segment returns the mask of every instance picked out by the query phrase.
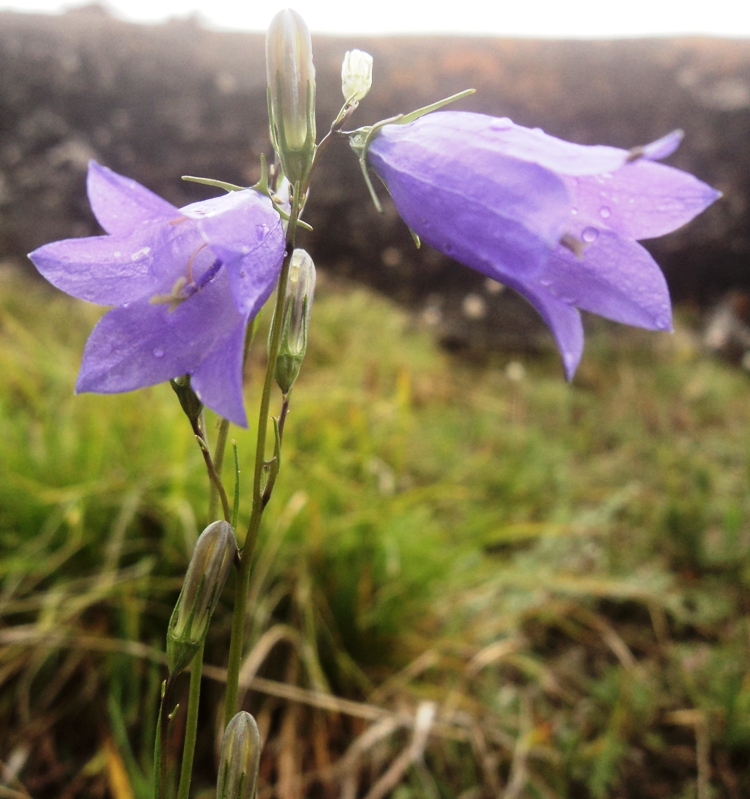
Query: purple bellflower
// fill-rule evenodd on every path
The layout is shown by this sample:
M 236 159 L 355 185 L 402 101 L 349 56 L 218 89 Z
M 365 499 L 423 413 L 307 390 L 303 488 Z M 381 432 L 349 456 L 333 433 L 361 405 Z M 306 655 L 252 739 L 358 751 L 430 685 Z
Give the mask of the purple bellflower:
M 252 189 L 233 192 L 179 209 L 137 183 L 91 161 L 86 185 L 93 213 L 108 235 L 64 240 L 45 245 L 30 254 L 30 259 L 49 282 L 74 297 L 113 307 L 99 322 L 87 340 L 76 392 L 118 393 L 155 384 L 187 374 L 191 376 L 191 385 L 201 401 L 221 415 L 246 427 L 242 378 L 245 336 L 248 321 L 256 315 L 276 285 L 286 248 L 281 220 L 269 198 Z
M 659 266 L 637 241 L 664 235 L 687 223 L 721 195 L 688 173 L 653 162 L 672 154 L 683 136 L 677 131 L 652 144 L 629 151 L 605 146 L 584 146 L 560 140 L 535 129 L 522 128 L 507 119 L 466 112 L 447 111 L 429 114 L 407 124 L 386 124 L 371 138 L 367 161 L 387 187 L 402 218 L 415 234 L 441 252 L 518 291 L 536 308 L 553 333 L 569 380 L 578 366 L 583 348 L 583 330 L 579 308 L 625 324 L 660 330 L 671 330 L 671 305 L 667 286 Z

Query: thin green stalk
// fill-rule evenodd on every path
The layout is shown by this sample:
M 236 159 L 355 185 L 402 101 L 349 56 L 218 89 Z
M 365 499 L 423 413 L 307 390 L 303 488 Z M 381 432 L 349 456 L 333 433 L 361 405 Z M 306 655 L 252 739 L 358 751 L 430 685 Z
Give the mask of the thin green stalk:
M 299 184 L 294 194 L 295 200 L 287 233 L 287 249 L 277 287 L 275 310 L 269 348 L 269 355 L 259 411 L 254 474 L 251 516 L 243 548 L 241 561 L 236 583 L 229 657 L 227 671 L 227 682 L 225 702 L 225 727 L 236 713 L 239 690 L 239 675 L 244 638 L 245 620 L 253 553 L 265 504 L 263 500 L 263 479 L 265 463 L 265 451 L 268 428 L 271 394 L 273 388 L 276 359 L 280 344 L 283 321 L 283 308 L 290 265 L 296 234 L 296 224 L 299 213 Z
M 167 760 L 166 755 L 166 748 L 169 723 L 169 714 L 168 707 L 171 697 L 173 682 L 171 674 L 165 682 L 160 704 L 155 741 L 154 764 L 154 799 L 165 799 L 166 795 Z
M 223 486 L 220 479 L 223 463 L 226 443 L 230 424 L 229 420 L 222 418 L 220 424 L 216 443 L 214 451 L 213 462 L 215 473 L 219 479 L 219 484 Z M 209 494 L 209 505 L 208 509 L 209 521 L 214 521 L 217 517 L 219 501 L 219 490 L 215 481 L 210 479 Z M 231 523 L 231 518 L 224 519 Z M 226 508 L 223 508 L 226 516 Z
M 177 799 L 188 799 L 190 790 L 198 721 L 201 684 L 205 642 L 204 640 L 192 661 L 185 735 L 178 793 Z

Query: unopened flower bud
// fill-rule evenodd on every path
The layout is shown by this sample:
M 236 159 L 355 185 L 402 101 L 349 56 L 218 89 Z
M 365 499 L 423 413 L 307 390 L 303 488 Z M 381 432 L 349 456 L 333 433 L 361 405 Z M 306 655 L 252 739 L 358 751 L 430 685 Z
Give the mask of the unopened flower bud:
M 189 664 L 205 637 L 211 617 L 223 589 L 237 551 L 237 545 L 232 527 L 226 521 L 217 521 L 208 526 L 199 537 L 196 543 L 180 595 L 170 620 L 167 638 L 167 657 L 170 674 L 176 675 Z
M 203 408 L 203 405 L 191 386 L 189 375 L 184 375 L 170 380 L 170 383 L 179 400 L 181 407 L 193 426 L 197 424 L 199 418 Z
M 315 266 L 309 254 L 304 249 L 295 249 L 291 259 L 284 304 L 280 346 L 276 363 L 275 378 L 284 395 L 288 393 L 298 376 L 306 352 L 308 332 L 316 278 Z
M 234 716 L 227 726 L 222 741 L 217 787 L 217 799 L 251 799 L 255 796 L 261 748 L 259 731 L 253 716 L 242 710 Z
M 366 96 L 372 86 L 372 79 L 373 59 L 371 55 L 363 51 L 356 49 L 345 53 L 342 68 L 342 90 L 344 98 L 347 103 L 358 103 Z
M 266 58 L 271 138 L 285 174 L 292 184 L 304 180 L 311 166 L 315 151 L 316 128 L 315 123 L 315 71 L 313 63 L 310 33 L 302 17 L 292 9 L 285 9 L 276 14 L 271 23 L 266 37 Z

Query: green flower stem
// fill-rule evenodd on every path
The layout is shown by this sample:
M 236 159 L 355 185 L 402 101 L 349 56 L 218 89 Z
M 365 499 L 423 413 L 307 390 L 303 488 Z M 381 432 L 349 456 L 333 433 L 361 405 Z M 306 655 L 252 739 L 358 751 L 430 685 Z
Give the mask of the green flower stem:
M 265 505 L 263 480 L 265 471 L 265 452 L 268 429 L 271 394 L 273 386 L 276 360 L 280 344 L 283 321 L 283 309 L 291 259 L 295 244 L 297 221 L 300 211 L 300 185 L 296 184 L 294 195 L 294 203 L 287 232 L 287 249 L 276 290 L 275 310 L 269 348 L 269 355 L 260 405 L 255 460 L 251 516 L 243 548 L 241 561 L 236 583 L 225 701 L 225 728 L 236 713 L 239 691 L 239 676 L 244 638 L 244 633 L 253 551 L 256 542 Z
M 210 479 L 209 495 L 209 507 L 208 509 L 209 521 L 216 520 L 217 516 L 220 493 L 219 486 L 223 489 L 223 484 L 220 478 L 223 464 L 226 443 L 230 424 L 229 420 L 222 418 L 220 423 L 218 435 L 214 451 L 213 462 L 214 472 L 218 479 L 218 484 L 212 479 Z M 226 515 L 229 507 L 228 499 L 225 491 L 222 506 L 226 499 L 226 505 L 223 509 L 226 521 L 232 524 L 232 517 Z
M 166 799 L 167 762 L 166 753 L 166 748 L 169 723 L 169 706 L 173 684 L 171 674 L 165 682 L 160 704 L 157 725 L 155 740 L 154 767 L 154 799 Z
M 195 747 L 197 732 L 198 717 L 205 639 L 192 660 L 185 735 L 178 793 L 177 799 L 188 799 L 190 790 Z
M 229 422 L 223 419 L 219 434 L 219 438 L 217 442 L 216 455 L 222 459 L 218 461 L 218 470 L 211 455 L 205 432 L 205 427 L 203 421 L 203 412 L 196 420 L 191 420 L 191 424 L 195 438 L 203 455 L 210 483 L 209 504 L 209 516 L 212 521 L 216 520 L 217 508 L 214 504 L 214 490 L 221 501 L 222 509 L 225 521 L 231 524 L 232 515 L 226 491 L 221 480 L 220 473 Z M 223 441 L 222 437 L 222 428 L 226 421 L 226 430 L 223 430 Z

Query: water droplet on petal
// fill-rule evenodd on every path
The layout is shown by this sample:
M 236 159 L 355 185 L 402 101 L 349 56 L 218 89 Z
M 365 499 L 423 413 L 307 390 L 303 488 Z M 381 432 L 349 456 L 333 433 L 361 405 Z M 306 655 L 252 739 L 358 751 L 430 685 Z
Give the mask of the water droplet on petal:
M 259 237 L 263 237 L 267 234 L 268 230 L 268 226 L 265 224 L 260 224 L 256 226 L 256 232 Z
M 512 121 L 508 118 L 502 117 L 504 118 L 499 118 L 493 119 L 489 126 L 490 130 L 499 131 L 505 130 L 509 129 L 513 127 Z
M 543 278 L 539 280 L 540 285 L 544 287 L 550 287 L 552 284 L 552 280 L 551 280 L 547 278 Z
M 135 252 L 131 255 L 131 259 L 133 262 L 137 261 L 146 256 L 151 252 L 151 247 L 145 247 Z
M 115 256 L 113 257 L 121 257 L 122 253 L 119 251 L 115 251 L 113 255 Z
M 571 209 L 571 214 L 573 215 L 577 215 L 578 213 L 578 209 L 574 207 L 572 208 Z
M 152 353 L 155 358 L 162 358 L 165 354 L 163 350 L 159 348 L 155 348 L 152 352 Z
M 593 243 L 599 236 L 599 231 L 595 228 L 590 226 L 583 229 L 582 236 L 583 240 L 587 243 Z
M 607 206 L 602 206 L 599 211 L 600 216 L 604 219 L 609 219 L 611 216 L 611 209 Z

